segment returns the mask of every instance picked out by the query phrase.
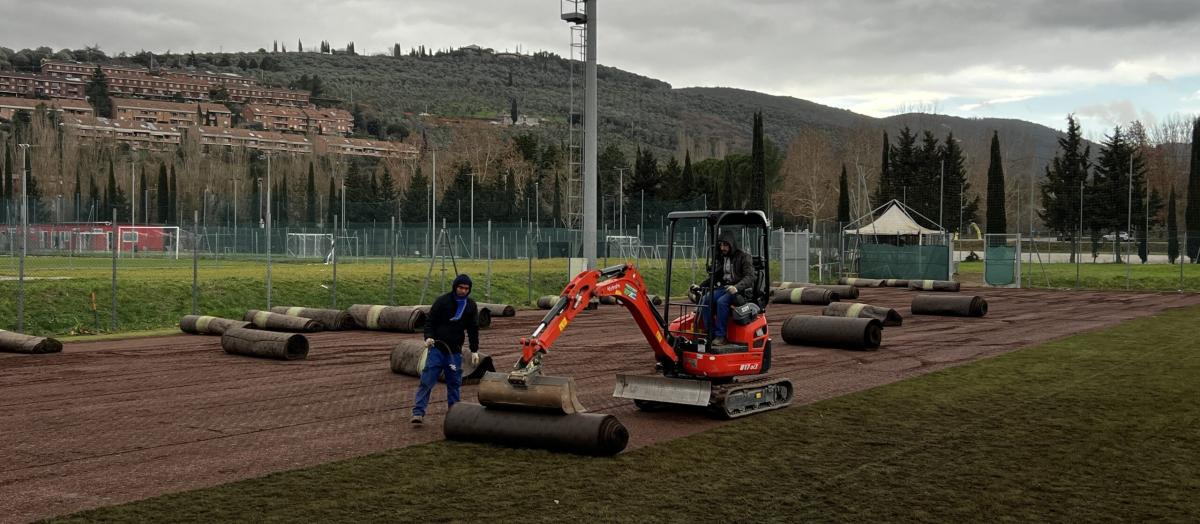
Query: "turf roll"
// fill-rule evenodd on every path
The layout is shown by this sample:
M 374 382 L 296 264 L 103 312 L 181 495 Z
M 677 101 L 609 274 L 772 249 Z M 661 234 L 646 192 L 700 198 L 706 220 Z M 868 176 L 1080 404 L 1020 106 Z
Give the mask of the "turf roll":
M 393 306 L 356 304 L 349 307 L 347 312 L 357 326 L 363 329 L 402 332 L 412 333 L 423 329 L 427 318 L 427 311 L 420 308 L 411 306 Z
M 243 320 L 252 323 L 255 328 L 275 331 L 296 332 L 316 332 L 324 330 L 324 325 L 319 321 L 303 317 L 299 317 L 258 310 L 248 310 L 243 317 Z
M 960 283 L 955 281 L 921 280 L 909 280 L 909 289 L 927 291 L 956 292 L 960 292 Z
M 428 350 L 421 340 L 407 340 L 398 344 L 392 351 L 390 357 L 390 368 L 393 373 L 409 376 L 419 377 L 424 368 Z M 488 355 L 479 352 L 479 364 L 471 365 L 469 357 L 464 355 L 462 374 L 463 384 L 477 384 L 486 372 L 495 371 L 493 359 Z M 439 376 L 439 380 L 444 382 L 445 376 Z
M 851 285 L 819 285 L 815 287 L 827 289 L 833 292 L 835 296 L 834 301 L 847 300 L 851 300 L 859 298 L 859 288 Z
M 0 352 L 7 352 L 31 354 L 56 353 L 62 351 L 62 343 L 56 339 L 47 337 L 37 337 L 9 331 L 0 330 Z
M 796 288 L 779 288 L 772 290 L 771 297 L 772 303 L 783 304 L 826 305 L 837 300 L 834 294 L 827 289 L 812 287 L 798 287 Z
M 450 440 L 485 443 L 518 448 L 532 448 L 594 456 L 609 456 L 617 454 L 627 446 L 629 435 L 628 430 L 613 415 L 594 413 L 577 413 L 562 415 L 485 408 L 479 404 L 460 402 L 451 407 L 445 418 L 443 430 L 446 438 Z
M 306 358 L 309 350 L 308 340 L 305 336 L 293 333 L 280 333 L 244 328 L 230 328 L 221 336 L 221 345 L 226 353 L 240 355 L 283 360 L 298 360 Z
M 599 297 L 599 304 L 604 305 L 614 305 L 618 304 L 618 298 L 614 295 L 607 295 Z
M 490 327 L 492 321 L 493 315 L 492 310 L 485 308 L 477 308 L 477 321 L 478 327 L 482 328 L 486 328 Z
M 987 313 L 989 307 L 985 298 L 978 296 L 924 294 L 914 295 L 910 311 L 915 315 L 932 315 L 970 317 L 984 317 Z
M 559 298 L 559 295 L 547 295 L 537 298 L 536 304 L 539 309 L 548 310 L 552 308 L 557 302 Z
M 825 316 L 793 315 L 784 322 L 781 329 L 781 336 L 787 344 L 796 345 L 871 350 L 877 349 L 881 342 L 883 324 L 879 320 L 871 318 L 852 318 Z
M 278 306 L 270 308 L 272 313 L 282 314 L 307 318 L 319 321 L 327 330 L 336 331 L 356 329 L 356 322 L 348 312 L 343 310 L 296 307 Z
M 246 328 L 251 325 L 249 322 L 241 320 L 225 319 L 226 318 L 198 315 L 186 315 L 181 319 L 179 323 L 181 331 L 185 333 L 203 335 L 222 335 L 227 329 L 234 328 Z
M 908 288 L 910 280 L 904 279 L 885 279 L 883 285 L 885 287 Z
M 516 309 L 511 305 L 506 304 L 484 303 L 477 303 L 478 308 L 481 310 L 485 309 L 489 310 L 492 317 L 512 317 L 516 315 Z
M 873 318 L 881 321 L 884 327 L 902 325 L 902 317 L 895 309 L 859 303 L 845 303 L 839 302 L 830 304 L 823 310 L 822 315 L 832 317 L 865 318 Z
M 839 285 L 847 285 L 857 287 L 879 287 L 884 286 L 884 280 L 878 279 L 859 278 L 853 277 L 841 277 L 838 282 Z
M 779 282 L 772 282 L 770 287 L 775 288 L 783 288 L 787 289 L 792 288 L 807 287 L 812 285 L 811 283 L 801 282 L 796 282 L 783 281 Z

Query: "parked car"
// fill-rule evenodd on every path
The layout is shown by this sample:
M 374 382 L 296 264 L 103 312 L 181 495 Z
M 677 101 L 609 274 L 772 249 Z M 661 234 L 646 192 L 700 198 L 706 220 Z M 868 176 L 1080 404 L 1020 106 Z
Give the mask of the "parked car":
M 1108 241 L 1113 241 L 1117 239 L 1118 234 L 1114 233 L 1108 233 L 1110 234 L 1103 235 L 1101 239 Z M 1126 232 L 1120 232 L 1119 235 L 1120 240 L 1127 241 L 1131 239 L 1130 235 Z

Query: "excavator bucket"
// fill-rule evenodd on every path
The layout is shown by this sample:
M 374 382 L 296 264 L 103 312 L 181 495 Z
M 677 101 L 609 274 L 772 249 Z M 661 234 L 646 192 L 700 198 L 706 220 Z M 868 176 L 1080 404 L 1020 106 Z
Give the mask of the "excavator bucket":
M 642 376 L 617 374 L 613 397 L 656 402 L 697 406 L 708 406 L 712 395 L 711 383 L 705 380 L 694 380 L 674 378 L 659 376 Z
M 528 377 L 524 383 L 511 382 L 508 373 L 489 372 L 480 380 L 478 392 L 479 403 L 488 408 L 504 410 L 527 411 L 560 414 L 584 413 L 586 410 L 577 399 L 574 378 L 536 375 Z

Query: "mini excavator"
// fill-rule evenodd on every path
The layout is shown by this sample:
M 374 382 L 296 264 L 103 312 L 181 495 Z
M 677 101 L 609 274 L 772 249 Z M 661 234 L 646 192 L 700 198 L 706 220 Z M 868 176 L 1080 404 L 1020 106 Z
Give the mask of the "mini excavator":
M 661 312 L 651 304 L 643 277 L 633 265 L 624 264 L 581 272 L 566 285 L 557 301 L 529 336 L 521 339 L 522 354 L 511 373 L 488 373 L 480 383 L 478 393 L 479 403 L 490 410 L 534 411 L 567 415 L 586 411 L 578 400 L 573 378 L 543 375 L 543 366 L 552 345 L 595 297 L 613 297 L 628 310 L 654 353 L 656 375 L 617 375 L 613 396 L 632 399 L 640 410 L 655 410 L 671 405 L 700 406 L 721 418 L 734 418 L 783 407 L 793 400 L 793 387 L 789 379 L 767 377 L 771 362 L 771 344 L 765 312 L 768 301 L 769 271 L 769 223 L 762 211 L 690 211 L 669 213 L 665 296 L 671 297 L 672 268 L 676 249 L 686 252 L 688 246 L 675 244 L 675 233 L 689 227 L 695 244 L 695 231 L 703 231 L 708 240 L 707 267 L 711 283 L 719 233 L 729 230 L 753 242 L 754 287 L 739 293 L 736 313 L 730 315 L 725 344 L 714 345 L 711 330 L 703 330 L 707 307 L 699 305 L 700 297 L 693 294 L 693 303 L 664 303 Z M 715 304 L 712 289 L 698 291 L 710 295 L 708 303 Z M 679 314 L 668 323 L 673 306 Z

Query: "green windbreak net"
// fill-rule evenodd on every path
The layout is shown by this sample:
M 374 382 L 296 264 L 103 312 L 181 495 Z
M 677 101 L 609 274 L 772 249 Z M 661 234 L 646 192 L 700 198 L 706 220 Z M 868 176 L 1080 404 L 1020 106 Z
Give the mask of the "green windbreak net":
M 1016 260 L 1017 252 L 1016 247 L 1005 245 L 991 246 L 985 248 L 985 280 L 987 284 L 994 286 L 1007 286 L 1016 283 Z
M 858 276 L 864 278 L 887 279 L 918 279 L 949 280 L 949 251 L 947 246 L 896 246 L 884 244 L 862 244 L 859 249 L 859 267 Z

